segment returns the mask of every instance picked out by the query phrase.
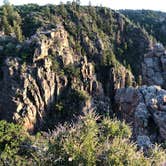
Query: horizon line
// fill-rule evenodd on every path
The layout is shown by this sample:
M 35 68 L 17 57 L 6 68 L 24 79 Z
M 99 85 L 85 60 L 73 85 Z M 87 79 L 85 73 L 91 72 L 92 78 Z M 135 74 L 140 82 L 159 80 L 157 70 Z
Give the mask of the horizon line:
M 138 10 L 143 11 L 143 10 L 147 11 L 151 11 L 160 12 L 166 13 L 166 12 L 165 10 L 155 9 L 141 8 L 112 8 L 108 6 L 103 6 L 101 3 L 100 5 L 98 4 L 94 5 L 90 5 L 93 7 L 103 7 L 113 10 L 127 10 L 140 11 Z M 43 7 L 41 6 L 46 6 L 51 5 L 55 6 L 62 5 L 59 3 L 65 4 L 63 5 L 68 5 L 66 1 L 66 3 L 62 2 L 58 3 L 60 4 L 48 3 L 43 4 L 35 3 L 30 3 L 16 4 L 10 3 L 11 5 L 18 6 L 30 5 L 31 4 L 37 5 Z M 80 4 L 80 6 L 90 6 L 87 4 Z M 4 6 L 2 5 L 4 4 L 0 5 L 0 7 Z M 69 1 L 71 4 L 73 3 Z

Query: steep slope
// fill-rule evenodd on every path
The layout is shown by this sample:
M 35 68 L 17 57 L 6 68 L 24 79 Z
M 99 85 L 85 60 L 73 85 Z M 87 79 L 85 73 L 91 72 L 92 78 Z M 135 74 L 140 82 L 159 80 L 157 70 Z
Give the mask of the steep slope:
M 73 116 L 73 114 L 77 114 L 83 109 L 84 105 L 88 108 L 94 108 L 104 113 L 111 112 L 109 98 L 104 95 L 102 84 L 97 79 L 94 69 L 94 65 L 86 60 L 88 58 L 76 54 L 73 49 L 69 47 L 68 38 L 68 34 L 62 25 L 52 31 L 42 31 L 34 36 L 29 40 L 25 41 L 22 45 L 16 44 L 15 47 L 20 48 L 20 54 L 26 44 L 29 49 L 33 42 L 36 46 L 33 53 L 31 56 L 31 61 L 27 62 L 22 58 L 17 56 L 5 56 L 1 69 L 2 77 L 1 76 L 0 86 L 1 96 L 0 103 L 1 107 L 0 114 L 1 119 L 5 119 L 9 121 L 13 120 L 24 125 L 30 132 L 36 129 L 41 129 L 44 122 L 43 118 L 50 114 L 51 118 L 54 122 L 67 119 Z M 119 66 L 114 73 L 115 80 L 121 73 L 121 69 L 123 72 L 122 82 L 120 86 L 116 83 L 117 86 L 125 87 L 126 76 L 133 78 L 132 74 L 119 64 Z M 5 35 L 2 40 L 6 40 Z M 113 80 L 109 83 L 113 85 Z M 89 101 L 87 106 L 86 101 L 87 100 Z M 48 55 L 51 51 L 52 55 Z M 91 95 L 91 99 L 87 96 Z M 5 46 L 0 46 L 4 48 L 5 50 Z M 12 37 L 10 43 L 13 39 Z
M 0 118 L 23 124 L 28 131 L 34 131 L 42 128 L 53 127 L 56 123 L 71 119 L 76 115 L 80 114 L 83 109 L 94 109 L 99 113 L 112 115 L 114 104 L 114 95 L 116 89 L 126 87 L 130 85 L 136 85 L 135 78 L 137 80 L 140 73 L 141 63 L 151 43 L 148 34 L 140 28 L 133 24 L 121 14 L 106 8 L 98 7 L 83 7 L 74 3 L 72 4 L 56 6 L 51 5 L 47 6 L 28 5 L 16 7 L 22 18 L 22 23 L 23 35 L 27 38 L 24 42 L 20 43 L 13 37 L 2 35 L 0 41 L 1 73 L 0 90 L 1 94 L 0 105 Z
M 140 28 L 133 24 L 121 14 L 106 8 L 100 7 L 84 7 L 80 6 L 75 3 L 70 4 L 55 6 L 52 5 L 46 6 L 29 5 L 21 6 L 16 8 L 20 14 L 22 18 L 22 25 L 23 33 L 25 37 L 29 37 L 37 32 L 36 31 L 42 28 L 48 29 L 55 28 L 59 24 L 63 24 L 64 27 L 69 34 L 70 47 L 73 47 L 77 54 L 83 54 L 87 56 L 90 61 L 94 61 L 95 63 L 100 64 L 102 60 L 106 63 L 105 61 L 105 57 L 113 53 L 120 62 L 121 63 L 126 66 L 130 65 L 134 75 L 138 77 L 140 73 L 140 61 L 142 61 L 143 55 L 150 44 L 150 39 L 147 33 Z
M 165 148 L 166 130 L 166 70 L 165 66 L 166 62 L 166 51 L 162 43 L 157 43 L 154 39 L 164 39 L 150 36 L 149 27 L 145 31 L 144 24 L 142 27 L 120 13 L 103 7 L 80 6 L 79 1 L 70 3 L 57 5 L 40 6 L 33 4 L 18 6 L 12 6 L 7 2 L 0 10 L 0 165 L 52 165 L 153 165 L 164 165 L 166 160 L 165 151 L 155 143 L 159 143 Z M 131 126 L 126 126 L 125 121 Z M 156 18 L 158 22 L 159 12 Z M 137 141 L 135 145 L 132 141 Z M 145 14 L 147 18 L 149 14 Z M 154 30 L 155 33 L 159 32 Z
M 165 46 L 166 44 L 166 38 L 165 40 L 166 32 L 166 13 L 157 11 L 145 10 L 135 10 L 137 11 L 129 10 L 121 10 L 120 12 L 123 14 L 136 24 L 138 24 L 142 27 L 151 35 Z
M 22 124 L 27 130 L 31 132 L 44 129 L 53 128 L 57 123 L 72 120 L 74 120 L 74 116 L 81 114 L 83 110 L 93 109 L 102 115 L 107 114 L 112 116 L 114 112 L 120 118 L 120 110 L 123 108 L 122 118 L 129 122 L 132 121 L 135 125 L 135 119 L 132 115 L 137 111 L 134 106 L 134 110 L 130 111 L 130 107 L 127 107 L 127 103 L 130 98 L 131 94 L 119 94 L 120 89 L 130 86 L 138 86 L 138 79 L 142 77 L 142 83 L 149 85 L 159 85 L 165 88 L 165 73 L 164 69 L 165 59 L 165 51 L 162 45 L 154 45 L 147 32 L 134 24 L 128 19 L 121 14 L 106 8 L 96 7 L 84 7 L 73 4 L 63 5 L 57 6 L 46 6 L 28 5 L 16 7 L 22 17 L 22 24 L 23 34 L 26 39 L 21 43 L 13 36 L 0 35 L 0 58 L 1 66 L 0 71 L 1 75 L 0 84 L 0 91 L 1 95 L 0 102 L 0 119 L 4 119 Z M 132 107 L 136 101 L 130 101 Z M 127 101 L 120 100 L 125 96 Z M 160 126 L 157 127 L 156 132 L 160 130 Z M 116 98 L 118 94 L 120 99 Z

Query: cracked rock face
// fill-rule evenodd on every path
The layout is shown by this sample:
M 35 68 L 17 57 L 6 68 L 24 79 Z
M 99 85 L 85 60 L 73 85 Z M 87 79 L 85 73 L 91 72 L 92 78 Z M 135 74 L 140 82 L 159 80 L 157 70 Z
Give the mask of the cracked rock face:
M 148 136 L 152 142 L 166 139 L 166 91 L 158 86 L 141 86 L 143 87 L 135 88 L 130 87 L 128 88 L 118 89 L 115 96 L 115 101 L 122 117 L 123 118 L 127 121 L 132 123 L 133 128 L 134 132 L 134 135 L 137 139 L 137 137 L 142 138 L 139 136 Z
M 49 49 L 58 46 L 54 43 L 56 38 L 60 42 L 62 48 L 57 49 L 58 55 L 62 57 L 64 64 L 73 63 L 72 56 L 65 53 L 65 49 L 69 48 L 67 37 L 67 35 L 62 27 L 61 27 L 54 32 L 49 33 L 51 36 L 46 39 L 42 39 L 38 36 L 31 38 L 36 40 L 38 46 L 35 50 L 33 57 L 33 63 L 27 63 L 22 64 L 22 59 L 15 57 L 7 57 L 1 69 L 2 77 L 0 81 L 0 95 L 1 93 L 0 102 L 0 118 L 5 119 L 9 121 L 13 121 L 21 124 L 29 131 L 42 128 L 43 121 L 43 117 L 48 113 L 52 104 L 65 86 L 67 86 L 67 80 L 66 76 L 59 76 L 51 70 L 52 62 L 48 56 Z
M 23 124 L 27 130 L 32 131 L 36 127 L 40 127 L 41 123 L 42 123 L 42 119 L 46 111 L 48 111 L 51 104 L 54 100 L 57 91 L 55 81 L 57 76 L 51 71 L 50 66 L 52 65 L 50 60 L 47 58 L 39 61 L 31 66 L 23 66 L 18 58 L 7 58 L 4 67 L 2 68 L 3 74 L 3 79 L 0 83 L 0 91 L 1 95 L 0 102 L 0 115 L 1 119 L 6 119 L 10 121 L 15 121 Z M 37 124 L 39 126 L 34 126 Z
M 128 79 L 133 85 L 134 81 L 134 75 L 122 65 L 118 63 L 118 67 L 105 67 L 102 72 L 95 71 L 95 65 L 92 63 L 100 64 L 104 47 L 104 45 L 97 34 L 94 34 L 95 40 L 91 41 L 86 37 L 83 38 L 82 44 L 87 45 L 86 52 L 96 54 L 95 62 L 89 59 L 85 56 L 78 55 L 77 53 L 70 45 L 68 33 L 60 24 L 56 29 L 45 31 L 40 31 L 29 40 L 25 41 L 27 45 L 35 44 L 35 49 L 29 59 L 30 61 L 23 63 L 23 59 L 16 57 L 9 57 L 6 55 L 6 59 L 1 68 L 0 67 L 0 72 L 3 76 L 0 82 L 0 118 L 22 124 L 28 131 L 40 130 L 44 123 L 44 118 L 52 110 L 50 109 L 60 98 L 60 96 L 65 90 L 68 91 L 72 89 L 84 91 L 91 96 L 89 103 L 82 109 L 92 109 L 96 110 L 100 113 L 109 113 L 112 111 L 111 102 L 114 102 L 113 98 L 116 89 L 123 88 L 127 86 Z M 137 96 L 137 93 L 129 89 L 126 95 L 128 100 L 124 108 L 128 107 L 129 113 L 126 110 L 126 118 L 132 116 L 133 110 L 130 110 L 130 105 L 128 102 Z M 69 78 L 68 74 L 63 70 L 70 65 L 79 70 L 79 77 Z M 58 63 L 58 67 L 62 69 L 62 73 L 61 74 L 53 68 L 54 60 Z M 137 103 L 137 99 L 133 104 L 134 107 Z M 20 50 L 23 47 L 19 46 Z M 79 113 L 81 110 L 78 110 Z
M 145 54 L 144 58 L 144 62 L 142 64 L 142 70 L 143 80 L 143 84 L 150 85 L 158 85 L 164 88 L 166 88 L 166 53 L 164 47 L 162 46 L 163 45 L 158 43 L 152 47 L 151 51 L 150 51 L 146 54 Z
M 70 48 L 68 38 L 68 34 L 66 30 L 65 30 L 63 26 L 58 26 L 56 30 L 48 31 L 42 31 L 34 36 L 33 35 L 33 39 L 35 39 L 39 40 L 38 43 L 39 47 L 35 52 L 34 61 L 36 61 L 45 57 L 49 55 L 56 55 L 60 57 L 64 65 L 73 64 L 74 62 L 74 53 L 72 49 Z
M 32 37 L 30 40 L 26 41 L 27 43 L 36 42 L 36 47 L 32 56 L 32 62 L 24 63 L 21 58 L 15 57 L 7 57 L 2 66 L 0 72 L 2 75 L 0 82 L 0 118 L 6 120 L 15 122 L 23 125 L 25 129 L 31 132 L 36 130 L 40 130 L 43 126 L 44 118 L 51 110 L 52 105 L 56 102 L 59 96 L 61 95 L 65 88 L 71 89 L 76 87 L 80 90 L 85 91 L 92 96 L 89 108 L 85 105 L 85 109 L 97 109 L 105 112 L 109 112 L 110 108 L 109 109 L 110 103 L 108 98 L 104 96 L 102 85 L 97 79 L 95 73 L 93 64 L 89 62 L 86 57 L 78 57 L 74 52 L 69 46 L 68 38 L 68 34 L 62 26 L 60 26 L 55 30 L 51 31 L 41 32 Z M 62 65 L 66 66 L 70 64 L 80 66 L 81 79 L 79 83 L 77 78 L 73 78 L 71 87 L 69 87 L 69 79 L 67 75 L 63 74 L 62 75 L 57 73 L 52 69 L 53 61 L 49 56 L 50 54 L 55 57 L 61 59 Z M 100 100 L 95 96 L 101 96 Z

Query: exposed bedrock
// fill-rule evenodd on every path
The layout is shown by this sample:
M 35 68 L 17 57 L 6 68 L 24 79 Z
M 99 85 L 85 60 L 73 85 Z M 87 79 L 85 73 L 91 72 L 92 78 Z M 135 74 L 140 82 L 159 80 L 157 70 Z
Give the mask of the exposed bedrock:
M 158 43 L 154 45 L 147 54 L 145 54 L 144 58 L 144 62 L 142 64 L 142 68 L 143 84 L 150 85 L 158 85 L 164 88 L 165 90 L 166 86 L 166 53 L 165 49 L 162 44 Z
M 118 112 L 121 116 L 124 119 L 128 122 L 133 126 L 133 136 L 139 140 L 141 139 L 139 138 L 146 138 L 148 137 L 152 142 L 164 140 L 166 139 L 166 90 L 162 89 L 158 86 L 143 86 L 141 87 L 136 88 L 130 87 L 126 88 L 118 89 L 115 96 L 115 101 L 117 106 Z M 148 142 L 147 138 L 146 141 Z

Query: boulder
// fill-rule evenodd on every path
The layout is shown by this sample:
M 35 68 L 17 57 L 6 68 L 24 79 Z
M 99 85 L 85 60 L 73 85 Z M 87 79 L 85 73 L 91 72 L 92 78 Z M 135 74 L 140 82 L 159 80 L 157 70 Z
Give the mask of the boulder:
M 153 145 L 152 142 L 151 142 L 149 137 L 145 135 L 140 135 L 142 136 L 138 136 L 137 139 L 137 144 L 139 147 L 145 149 L 143 150 L 150 148 L 152 148 Z
M 115 95 L 115 102 L 120 113 L 122 118 L 126 120 L 128 122 L 133 125 L 133 136 L 137 138 L 140 135 L 144 135 L 148 136 L 151 140 L 153 142 L 158 140 L 162 140 L 166 139 L 166 105 L 166 90 L 162 89 L 158 86 L 141 86 L 143 87 L 131 88 L 126 88 L 118 89 Z M 157 135 L 156 137 L 153 135 Z M 159 133 L 158 135 L 156 134 Z

